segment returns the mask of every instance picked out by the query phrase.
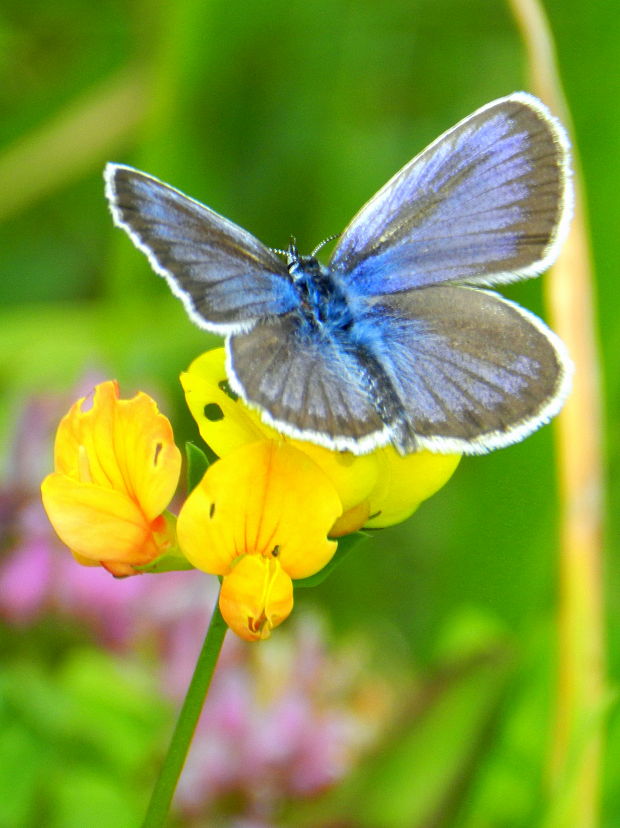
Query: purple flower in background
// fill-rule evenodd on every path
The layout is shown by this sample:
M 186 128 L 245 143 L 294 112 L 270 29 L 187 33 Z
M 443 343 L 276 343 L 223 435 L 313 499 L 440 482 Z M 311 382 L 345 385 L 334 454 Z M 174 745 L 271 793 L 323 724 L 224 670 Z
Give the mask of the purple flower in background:
M 327 645 L 323 626 L 314 615 L 300 615 L 295 625 L 255 649 L 235 639 L 227 639 L 177 793 L 176 804 L 191 814 L 221 815 L 229 802 L 242 803 L 242 811 L 234 811 L 253 825 L 273 825 L 273 818 L 285 802 L 317 795 L 339 782 L 377 738 L 394 708 L 394 699 L 386 681 L 368 673 L 368 660 L 359 646 L 334 648 Z

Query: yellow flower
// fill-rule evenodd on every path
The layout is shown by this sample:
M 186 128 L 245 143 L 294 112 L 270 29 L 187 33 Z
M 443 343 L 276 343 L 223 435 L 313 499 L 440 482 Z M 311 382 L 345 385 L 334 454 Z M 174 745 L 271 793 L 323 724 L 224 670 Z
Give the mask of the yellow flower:
M 191 565 L 221 578 L 220 608 L 229 627 L 246 640 L 263 639 L 290 614 L 293 606 L 293 580 L 311 578 L 327 565 L 336 551 L 338 538 L 364 527 L 378 528 L 402 521 L 449 479 L 460 458 L 456 455 L 444 456 L 421 452 L 401 458 L 390 446 L 364 456 L 330 450 L 305 441 L 289 439 L 268 426 L 227 388 L 223 348 L 201 355 L 181 377 L 188 404 L 204 438 L 220 459 L 209 467 L 184 504 L 177 520 L 165 511 L 177 487 L 181 461 L 168 420 L 158 412 L 155 402 L 142 392 L 129 400 L 120 400 L 117 384 L 110 381 L 97 386 L 90 409 L 79 399 L 59 425 L 55 448 L 55 471 L 42 482 L 43 503 L 55 531 L 81 564 L 103 566 L 115 575 L 132 575 L 150 565 L 164 569 L 163 561 L 179 557 L 176 542 Z
M 328 563 L 337 548 L 333 539 L 365 527 L 383 527 L 402 521 L 448 480 L 459 461 L 459 455 L 434 455 L 425 451 L 401 458 L 391 446 L 363 456 L 331 451 L 313 443 L 287 438 L 261 421 L 260 416 L 230 392 L 226 379 L 224 349 L 216 349 L 199 356 L 181 377 L 188 404 L 205 441 L 219 457 L 185 502 L 177 521 L 178 543 L 193 566 L 222 577 L 220 608 L 227 623 L 238 635 L 250 641 L 268 637 L 272 629 L 286 618 L 293 606 L 293 580 L 314 575 Z
M 79 562 L 88 565 L 100 564 L 116 575 L 136 574 L 135 567 L 148 563 L 174 545 L 174 529 L 171 516 L 163 514 L 175 491 L 180 474 L 181 456 L 174 442 L 171 426 L 166 417 L 158 412 L 155 402 L 143 392 L 128 400 L 120 400 L 117 383 L 110 381 L 96 386 L 92 407 L 84 408 L 85 398 L 78 400 L 60 423 L 55 441 L 55 471 L 42 482 L 43 504 L 54 529 Z
M 198 568 L 223 577 L 220 606 L 224 619 L 235 632 L 249 641 L 268 637 L 272 628 L 285 619 L 293 607 L 292 579 L 308 577 L 323 568 L 333 555 L 337 544 L 326 536 L 342 510 L 342 504 L 333 483 L 316 464 L 296 448 L 280 440 L 265 439 L 236 448 L 212 465 L 186 501 L 178 517 L 177 530 L 179 545 L 191 563 Z
M 249 641 L 261 640 L 269 637 L 271 630 L 287 618 L 293 607 L 293 594 L 292 581 L 276 558 L 250 554 L 241 558 L 228 575 L 223 578 L 219 600 L 220 610 L 229 627 L 240 637 Z

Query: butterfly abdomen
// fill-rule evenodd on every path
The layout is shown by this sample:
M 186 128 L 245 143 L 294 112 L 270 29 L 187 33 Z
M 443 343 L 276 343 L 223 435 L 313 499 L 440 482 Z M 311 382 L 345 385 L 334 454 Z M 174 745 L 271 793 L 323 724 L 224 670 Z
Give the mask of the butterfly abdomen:
M 360 385 L 367 395 L 372 406 L 381 420 L 390 430 L 392 443 L 401 454 L 407 454 L 417 449 L 417 443 L 415 434 L 408 420 L 404 406 L 389 376 L 380 363 L 367 348 L 359 345 L 354 348 L 353 354 L 359 366 L 360 373 L 359 377 Z

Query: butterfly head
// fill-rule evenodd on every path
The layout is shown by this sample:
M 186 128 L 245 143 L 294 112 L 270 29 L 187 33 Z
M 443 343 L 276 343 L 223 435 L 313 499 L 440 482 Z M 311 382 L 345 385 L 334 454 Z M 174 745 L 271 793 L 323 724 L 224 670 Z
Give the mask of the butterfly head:
M 289 245 L 286 251 L 274 251 L 281 253 L 287 257 L 287 267 L 294 280 L 299 272 L 303 271 L 305 275 L 309 272 L 321 273 L 324 269 L 318 261 L 316 255 L 325 245 L 339 237 L 339 233 L 330 236 L 325 239 L 313 250 L 309 256 L 300 256 L 295 237 L 291 237 Z
M 310 277 L 319 275 L 322 269 L 320 264 L 314 255 L 306 256 L 300 255 L 297 247 L 296 240 L 292 238 L 286 251 L 287 263 L 288 270 L 293 282 L 304 280 L 304 282 Z
M 300 262 L 300 257 L 295 237 L 291 237 L 288 247 L 285 252 L 283 251 L 286 256 L 287 262 L 287 266 L 290 272 L 294 266 Z

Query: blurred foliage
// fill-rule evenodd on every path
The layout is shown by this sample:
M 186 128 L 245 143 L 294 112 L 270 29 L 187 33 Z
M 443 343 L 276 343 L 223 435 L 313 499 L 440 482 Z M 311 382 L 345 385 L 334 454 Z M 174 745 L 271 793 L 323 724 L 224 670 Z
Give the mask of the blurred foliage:
M 145 808 L 145 786 L 151 773 L 152 739 L 167 719 L 166 705 L 157 701 L 151 685 L 145 684 L 143 673 L 119 670 L 108 654 L 86 649 L 75 649 L 57 671 L 44 670 L 36 663 L 19 662 L 4 670 L 0 684 L 2 703 L 0 719 L 0 826 L 46 825 L 67 828 L 88 825 L 130 827 L 138 824 Z
M 524 86 L 521 43 L 506 6 L 496 0 L 337 0 L 256 2 L 117 0 L 95 4 L 79 0 L 5 0 L 0 13 L 0 245 L 2 252 L 0 287 L 0 433 L 7 434 L 25 396 L 35 390 L 69 388 L 84 370 L 98 368 L 119 379 L 125 392 L 160 388 L 177 429 L 177 443 L 196 438 L 176 378 L 194 356 L 216 341 L 190 325 L 180 304 L 111 222 L 104 202 L 101 174 L 105 160 L 131 163 L 170 182 L 247 228 L 269 245 L 283 247 L 293 233 L 304 251 L 341 229 L 360 206 L 396 169 L 445 129 L 479 105 Z M 481 652 L 488 621 L 513 655 L 497 671 L 482 663 L 448 684 L 442 704 L 419 730 L 413 717 L 387 760 L 368 763 L 347 816 L 359 825 L 529 826 L 545 823 L 544 766 L 552 707 L 557 517 L 551 429 L 545 428 L 522 444 L 462 463 L 453 481 L 405 524 L 379 533 L 356 549 L 317 590 L 299 592 L 299 604 L 321 602 L 338 634 L 362 627 L 426 676 L 439 674 L 445 630 L 454 627 L 467 639 L 460 651 Z M 609 518 L 605 576 L 612 685 L 620 669 L 619 466 L 620 328 L 615 321 L 620 302 L 620 199 L 620 75 L 614 71 L 620 27 L 617 3 L 546 0 L 584 171 L 596 269 L 608 424 Z M 70 762 L 72 784 L 57 784 L 56 813 L 45 825 L 91 825 L 86 802 L 98 810 L 100 826 L 134 824 L 135 795 L 109 781 L 134 769 L 138 758 L 122 754 L 155 711 L 141 711 L 140 721 L 127 724 L 135 690 L 121 687 L 119 709 L 105 711 L 106 732 L 97 733 L 103 711 L 86 698 L 86 713 L 77 714 L 76 680 L 69 691 L 31 662 L 6 678 L 9 700 L 20 681 L 19 708 L 3 721 L 4 760 L 24 768 L 12 813 L 1 795 L 0 825 L 33 825 L 27 802 Z M 604 826 L 620 825 L 620 719 L 615 708 L 610 717 L 605 773 Z M 535 280 L 502 291 L 536 312 L 542 311 L 540 282 Z M 375 789 L 365 816 L 359 791 Z M 87 682 L 88 665 L 84 662 L 63 669 L 77 669 Z M 422 797 L 412 804 L 409 787 L 414 782 Z M 80 750 L 66 735 L 75 726 Z

